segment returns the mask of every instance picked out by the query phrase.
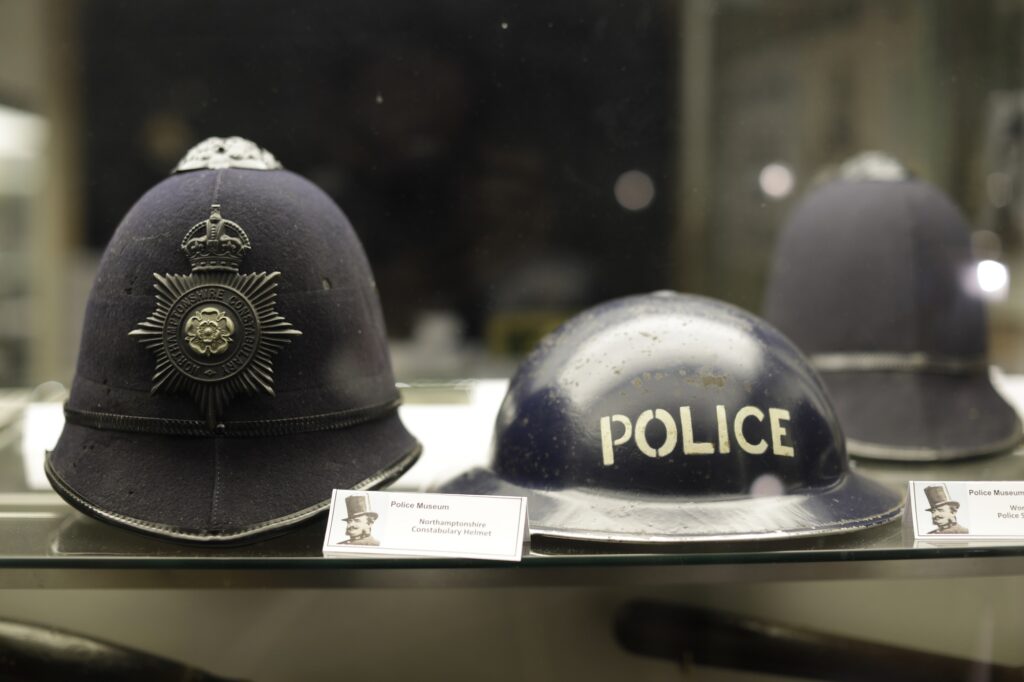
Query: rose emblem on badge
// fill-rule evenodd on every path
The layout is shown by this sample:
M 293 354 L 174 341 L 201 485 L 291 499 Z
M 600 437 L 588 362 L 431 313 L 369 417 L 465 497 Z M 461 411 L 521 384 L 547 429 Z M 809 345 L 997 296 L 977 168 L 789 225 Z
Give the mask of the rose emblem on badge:
M 235 327 L 234 323 L 226 313 L 214 307 L 206 307 L 193 314 L 188 320 L 185 327 L 185 338 L 192 350 L 201 356 L 217 355 L 227 350 L 232 340 L 231 336 Z

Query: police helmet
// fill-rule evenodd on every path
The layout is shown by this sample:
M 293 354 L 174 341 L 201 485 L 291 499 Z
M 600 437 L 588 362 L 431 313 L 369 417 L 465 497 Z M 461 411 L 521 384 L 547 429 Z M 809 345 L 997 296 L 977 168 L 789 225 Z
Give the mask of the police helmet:
M 971 252 L 968 224 L 956 206 L 935 186 L 911 176 L 846 175 L 812 190 L 793 211 L 780 235 L 764 304 L 764 317 L 792 339 L 808 356 L 825 381 L 842 424 L 851 456 L 902 461 L 946 461 L 1010 451 L 1021 439 L 1021 423 L 1015 411 L 993 387 L 989 374 L 985 311 L 976 262 Z
M 55 490 L 78 509 L 99 519 L 150 534 L 185 541 L 238 542 L 278 533 L 327 509 L 333 488 L 356 489 L 379 487 L 398 477 L 416 461 L 421 446 L 402 426 L 377 289 L 363 250 L 348 220 L 329 197 L 304 178 L 282 169 L 272 154 L 241 138 L 212 138 L 192 149 L 171 176 L 147 192 L 127 213 L 105 251 L 89 297 L 76 374 L 65 409 L 66 423 L 55 450 L 47 456 L 46 472 Z
M 612 300 L 581 313 L 545 338 L 516 371 L 498 415 L 489 469 L 474 469 L 441 486 L 444 492 L 528 496 L 531 533 L 560 538 L 644 543 L 783 538 L 840 533 L 887 522 L 899 516 L 901 496 L 849 470 L 841 430 L 820 380 L 794 345 L 766 322 L 734 306 L 700 296 L 661 292 Z

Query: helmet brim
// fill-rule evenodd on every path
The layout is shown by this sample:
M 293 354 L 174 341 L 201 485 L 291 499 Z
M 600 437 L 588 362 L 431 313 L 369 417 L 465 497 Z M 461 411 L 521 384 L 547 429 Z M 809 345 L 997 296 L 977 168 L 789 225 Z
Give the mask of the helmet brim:
M 439 492 L 459 494 L 486 494 L 527 497 L 530 534 L 564 539 L 630 543 L 666 543 L 761 540 L 824 536 L 855 531 L 884 524 L 900 517 L 903 501 L 901 494 L 855 473 L 847 473 L 836 485 L 823 489 L 771 496 L 705 500 L 658 495 L 646 495 L 588 488 L 542 490 L 523 487 L 502 479 L 488 469 L 476 468 L 442 485 Z
M 1010 451 L 1021 442 L 1022 433 L 1021 422 L 1015 410 L 994 388 L 987 373 L 953 374 L 914 372 L 843 372 L 829 371 L 822 374 L 846 437 L 849 455 L 861 458 L 902 461 L 946 461 L 985 456 Z
M 55 489 L 79 510 L 104 521 L 170 539 L 203 542 L 242 542 L 269 537 L 326 511 L 334 488 L 353 490 L 380 488 L 397 479 L 416 462 L 422 449 L 395 412 L 381 418 L 342 429 L 272 437 L 232 438 L 177 437 L 108 431 L 67 423 L 55 449 L 47 455 L 46 473 Z

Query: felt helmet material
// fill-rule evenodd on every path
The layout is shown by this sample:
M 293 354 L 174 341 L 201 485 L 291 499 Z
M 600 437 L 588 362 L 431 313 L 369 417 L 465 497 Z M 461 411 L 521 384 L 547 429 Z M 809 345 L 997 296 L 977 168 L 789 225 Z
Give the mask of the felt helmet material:
M 813 189 L 794 210 L 780 236 L 764 304 L 764 316 L 807 353 L 827 385 L 842 424 L 850 454 L 865 458 L 910 461 L 954 460 L 1009 451 L 1021 440 L 1021 423 L 1015 411 L 994 388 L 989 377 L 985 312 L 970 246 L 969 227 L 956 206 L 934 186 L 913 178 L 880 179 L 845 177 Z
M 129 210 L 106 249 L 90 294 L 76 373 L 66 408 L 66 426 L 45 467 L 54 488 L 76 507 L 102 520 L 163 537 L 206 542 L 250 540 L 281 531 L 326 509 L 333 489 L 377 488 L 398 477 L 415 462 L 421 447 L 401 424 L 383 319 L 374 278 L 355 232 L 337 205 L 309 181 L 281 168 L 271 154 L 240 138 L 213 138 L 194 148 L 172 176 L 152 188 Z

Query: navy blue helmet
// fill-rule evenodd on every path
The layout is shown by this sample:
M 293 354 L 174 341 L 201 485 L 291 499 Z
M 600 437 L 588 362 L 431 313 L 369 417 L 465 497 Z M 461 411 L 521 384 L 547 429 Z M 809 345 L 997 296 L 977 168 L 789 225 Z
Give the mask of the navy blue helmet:
M 851 456 L 875 459 L 910 461 L 945 461 L 1010 451 L 1021 439 L 1021 423 L 1014 410 L 994 388 L 989 377 L 985 310 L 970 244 L 970 228 L 958 208 L 939 190 L 925 181 L 897 175 L 887 177 L 847 175 L 811 190 L 792 213 L 780 236 L 764 303 L 764 317 L 797 343 L 823 377 L 842 423 Z
M 490 469 L 471 470 L 442 486 L 444 492 L 528 496 L 531 533 L 562 538 L 630 542 L 665 542 L 783 538 L 840 533 L 887 522 L 899 516 L 901 496 L 849 470 L 841 429 L 819 378 L 793 344 L 766 322 L 732 305 L 699 296 L 662 292 L 612 300 L 579 314 L 543 340 L 515 373 L 497 419 Z
M 192 149 L 171 176 L 147 192 L 128 212 L 105 251 L 89 299 L 75 379 L 65 408 L 66 424 L 55 450 L 47 457 L 46 472 L 56 491 L 88 515 L 138 531 L 183 541 L 240 542 L 280 532 L 327 509 L 333 489 L 379 488 L 414 464 L 421 448 L 401 423 L 380 304 L 373 276 L 355 232 L 335 203 L 306 179 L 282 169 L 272 155 L 246 140 L 212 138 Z

